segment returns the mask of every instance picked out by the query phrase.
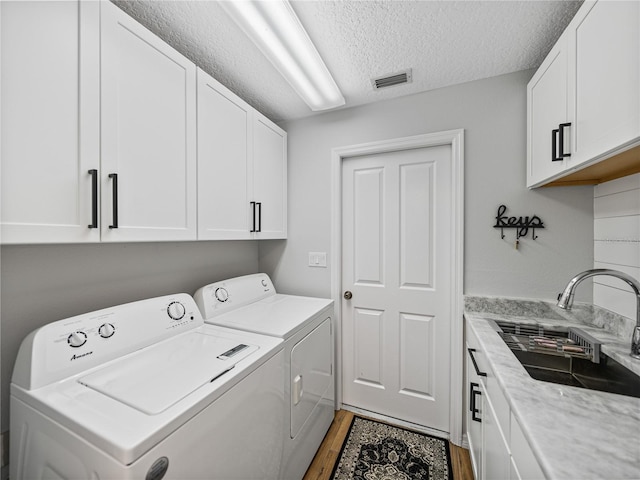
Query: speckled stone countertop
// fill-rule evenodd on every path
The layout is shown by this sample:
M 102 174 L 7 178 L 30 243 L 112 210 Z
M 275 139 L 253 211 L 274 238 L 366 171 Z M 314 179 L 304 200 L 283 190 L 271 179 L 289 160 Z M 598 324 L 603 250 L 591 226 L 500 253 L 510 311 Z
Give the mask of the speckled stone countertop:
M 493 372 L 540 466 L 548 479 L 640 479 L 640 399 L 602 392 L 544 382 L 532 379 L 495 331 L 487 319 L 517 323 L 530 323 L 534 321 L 543 325 L 576 326 L 603 342 L 602 351 L 640 375 L 640 361 L 629 357 L 631 324 L 629 320 L 587 305 L 575 305 L 572 311 L 563 311 L 550 302 L 469 296 L 465 300 L 465 319 L 476 334 Z

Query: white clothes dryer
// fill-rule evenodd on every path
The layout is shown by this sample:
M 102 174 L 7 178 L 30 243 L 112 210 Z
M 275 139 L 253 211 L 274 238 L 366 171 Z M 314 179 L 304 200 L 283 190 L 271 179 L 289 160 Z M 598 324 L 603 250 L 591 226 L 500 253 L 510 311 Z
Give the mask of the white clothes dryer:
M 282 449 L 284 395 L 282 382 L 283 368 L 283 343 L 281 339 L 205 324 L 192 296 L 177 294 L 122 305 L 50 323 L 29 334 L 21 345 L 12 377 L 10 405 L 11 423 L 10 476 L 11 480 L 70 479 L 158 480 L 163 479 L 275 479 L 279 473 Z
M 333 365 L 333 300 L 319 298 L 277 294 L 269 276 L 261 273 L 226 280 L 203 287 L 193 294 L 206 322 L 235 329 L 272 336 L 284 340 L 285 370 L 284 386 L 285 396 L 285 434 L 283 438 L 283 458 L 280 478 L 288 480 L 299 480 L 303 477 L 335 416 L 335 393 Z

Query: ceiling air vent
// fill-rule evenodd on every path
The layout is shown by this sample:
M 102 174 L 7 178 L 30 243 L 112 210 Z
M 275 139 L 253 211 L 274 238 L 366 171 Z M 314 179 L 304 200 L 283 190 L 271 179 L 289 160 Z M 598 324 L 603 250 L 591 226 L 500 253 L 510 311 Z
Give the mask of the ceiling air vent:
M 372 79 L 372 83 L 374 90 L 377 90 L 383 88 L 407 83 L 411 83 L 412 79 L 412 69 L 407 69 L 407 70 L 386 75 Z

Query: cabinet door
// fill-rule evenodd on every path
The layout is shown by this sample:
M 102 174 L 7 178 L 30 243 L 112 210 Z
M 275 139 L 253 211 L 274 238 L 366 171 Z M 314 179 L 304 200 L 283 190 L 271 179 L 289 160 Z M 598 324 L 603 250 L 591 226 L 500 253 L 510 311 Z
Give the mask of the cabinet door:
M 554 155 L 553 136 L 558 144 L 560 132 L 554 132 L 563 123 L 568 123 L 567 103 L 568 99 L 567 45 L 566 36 L 563 36 L 553 48 L 529 83 L 527 90 L 528 133 L 527 138 L 527 186 L 531 187 L 546 179 L 562 172 L 567 166 L 570 157 L 554 161 L 559 155 Z M 570 144 L 569 140 L 570 136 L 565 136 L 564 152 L 569 153 Z M 570 131 L 569 127 L 564 127 L 562 134 L 568 135 Z M 559 153 L 559 145 L 556 144 L 556 152 Z
M 510 429 L 510 437 L 509 441 L 512 458 L 512 472 L 515 471 L 517 475 L 511 477 L 520 480 L 536 480 L 546 478 L 540 467 L 527 440 L 526 439 L 518 422 L 513 414 L 511 414 Z
M 251 149 L 252 108 L 210 76 L 202 71 L 198 70 L 198 196 L 198 239 L 203 240 L 228 239 L 250 239 L 251 221 L 248 208 L 249 168 Z
M 469 351 L 470 345 L 467 344 L 466 368 L 467 374 L 466 408 L 467 416 L 467 436 L 469 444 L 470 455 L 476 480 L 482 479 L 482 439 L 482 393 L 480 389 L 480 378 L 476 372 L 471 359 Z M 469 332 L 469 327 L 466 331 Z
M 99 220 L 94 212 L 91 169 L 99 168 L 99 4 L 92 2 L 1 2 L 1 57 L 2 171 L 1 190 L 2 243 L 55 243 L 100 241 L 99 228 L 88 228 Z
M 253 201 L 260 203 L 256 207 L 258 211 L 258 222 L 256 238 L 268 239 L 273 238 L 287 238 L 287 133 L 258 112 L 254 112 L 253 133 Z
M 117 241 L 196 240 L 196 90 L 195 65 L 136 22 L 110 2 L 101 2 L 101 35 L 102 181 L 102 241 Z
M 640 1 L 620 2 L 601 1 L 583 6 L 572 23 L 574 27 L 570 32 L 570 50 L 571 82 L 575 87 L 572 100 L 575 120 L 574 149 L 581 164 L 640 137 Z
M 483 457 L 482 461 L 483 475 L 483 479 L 500 480 L 509 480 L 510 476 L 510 452 L 498 422 L 489 398 L 484 390 L 482 391 L 483 405 L 482 409 L 483 435 Z

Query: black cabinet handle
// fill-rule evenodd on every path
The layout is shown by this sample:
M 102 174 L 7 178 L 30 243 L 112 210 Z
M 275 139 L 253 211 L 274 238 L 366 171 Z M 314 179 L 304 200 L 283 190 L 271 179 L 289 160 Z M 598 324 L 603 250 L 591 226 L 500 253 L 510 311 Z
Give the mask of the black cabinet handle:
M 262 212 L 261 206 L 261 202 L 256 202 L 256 204 L 258 207 L 258 226 L 256 230 L 257 232 L 261 232 L 261 210 Z
M 476 395 L 481 395 L 481 391 L 479 389 L 479 384 L 470 381 L 470 410 L 472 414 L 472 421 L 476 421 L 481 423 L 481 418 L 476 415 L 480 412 L 479 411 L 476 406 Z
M 566 127 L 570 127 L 572 123 L 563 123 L 559 125 L 559 145 L 560 159 L 568 157 L 572 156 L 571 155 L 571 153 L 564 153 L 564 132 Z
M 552 162 L 558 161 L 562 161 L 562 158 L 558 157 L 557 154 L 557 138 L 559 133 L 559 129 L 555 129 L 553 130 L 552 131 Z
M 473 353 L 476 352 L 476 349 L 468 348 L 468 352 L 471 359 L 477 375 L 486 377 L 488 373 L 482 372 L 480 371 L 476 361 L 474 357 Z
M 564 132 L 566 127 L 570 127 L 572 123 L 563 123 L 559 124 L 559 128 L 552 130 L 552 161 L 563 161 L 563 159 L 571 156 L 571 153 L 564 153 Z
M 252 210 L 252 228 L 250 231 L 251 233 L 256 232 L 256 202 L 252 201 L 250 203 Z
M 112 209 L 113 221 L 112 225 L 109 225 L 109 228 L 112 229 L 118 228 L 118 174 L 114 173 L 108 175 L 112 180 Z
M 88 228 L 98 228 L 98 169 L 89 169 L 88 174 L 92 176 L 92 222 L 88 226 Z

